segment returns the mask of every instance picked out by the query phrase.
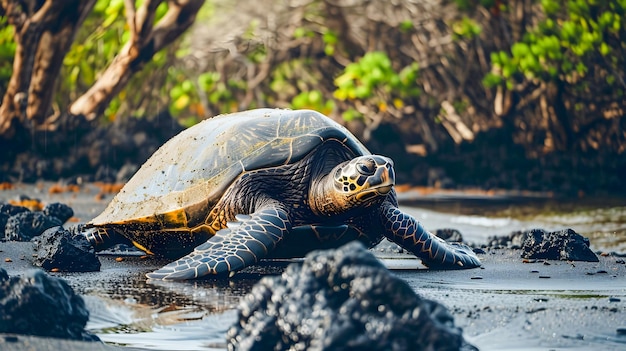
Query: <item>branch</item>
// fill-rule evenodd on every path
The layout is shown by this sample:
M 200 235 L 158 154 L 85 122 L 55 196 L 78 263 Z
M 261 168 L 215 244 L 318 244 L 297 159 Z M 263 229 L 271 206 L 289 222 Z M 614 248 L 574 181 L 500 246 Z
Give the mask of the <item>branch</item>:
M 6 0 L 2 0 L 0 3 L 3 11 L 2 16 L 7 17 L 8 23 L 14 26 L 16 30 L 16 37 L 18 34 L 24 25 L 24 24 L 32 12 L 28 12 L 23 11 L 29 9 L 24 9 L 20 4 L 15 1 Z
M 125 11 L 126 21 L 129 27 L 130 37 L 129 41 L 134 42 L 136 41 L 137 33 L 135 18 L 136 9 L 135 4 L 133 0 L 125 0 L 124 3 L 125 7 Z
M 13 63 L 13 71 L 6 90 L 0 109 L 0 133 L 10 137 L 13 132 L 14 122 L 21 120 L 23 124 L 26 120 L 34 120 L 40 125 L 50 113 L 50 106 L 56 82 L 63 60 L 73 41 L 77 29 L 94 6 L 96 0 L 52 1 L 13 1 L 3 0 L 1 4 L 10 24 L 15 26 L 15 41 L 17 45 Z
M 112 98 L 124 88 L 134 73 L 140 70 L 144 64 L 152 59 L 153 55 L 171 43 L 193 24 L 197 13 L 205 0 L 168 0 L 168 10 L 164 17 L 155 25 L 153 24 L 156 10 L 161 1 L 145 1 L 140 9 L 133 16 L 130 12 L 134 12 L 134 6 L 130 0 L 127 3 L 127 20 L 132 31 L 130 40 L 126 43 L 110 65 L 92 87 L 72 104 L 69 109 L 71 115 L 84 115 L 87 119 L 92 120 L 102 113 Z
M 455 142 L 455 143 L 460 144 L 464 140 L 470 141 L 474 139 L 474 134 L 461 119 L 454 107 L 451 103 L 446 100 L 441 103 L 442 110 L 446 113 L 440 113 L 439 115 L 441 119 L 443 125 Z

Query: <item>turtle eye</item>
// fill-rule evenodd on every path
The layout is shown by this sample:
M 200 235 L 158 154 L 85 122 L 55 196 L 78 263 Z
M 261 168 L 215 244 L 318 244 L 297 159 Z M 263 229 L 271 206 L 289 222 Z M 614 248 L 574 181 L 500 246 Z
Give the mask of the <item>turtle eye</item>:
M 340 168 L 336 170 L 334 176 L 335 180 L 340 181 L 341 179 L 341 175 L 342 169 Z
M 357 169 L 361 174 L 369 176 L 374 174 L 376 169 L 376 164 L 374 160 L 370 158 L 366 159 L 358 162 L 356 166 Z

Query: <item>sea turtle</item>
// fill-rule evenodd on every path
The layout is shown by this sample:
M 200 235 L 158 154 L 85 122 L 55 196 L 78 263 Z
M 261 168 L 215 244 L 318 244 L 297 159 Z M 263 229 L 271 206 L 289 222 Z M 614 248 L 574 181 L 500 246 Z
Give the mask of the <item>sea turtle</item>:
M 419 257 L 428 267 L 449 268 L 471 268 L 480 266 L 479 260 L 470 248 L 464 245 L 447 243 L 426 231 L 418 221 L 398 208 L 394 188 L 395 179 L 392 159 L 371 154 L 347 129 L 320 113 L 308 110 L 257 109 L 214 117 L 185 130 L 170 140 L 154 153 L 121 190 L 102 213 L 87 224 L 87 237 L 97 250 L 125 238 L 149 253 L 179 259 L 147 275 L 149 278 L 178 280 L 191 279 L 213 274 L 231 274 L 264 258 L 300 257 L 312 250 L 336 247 L 353 240 L 359 240 L 371 248 L 386 237 Z

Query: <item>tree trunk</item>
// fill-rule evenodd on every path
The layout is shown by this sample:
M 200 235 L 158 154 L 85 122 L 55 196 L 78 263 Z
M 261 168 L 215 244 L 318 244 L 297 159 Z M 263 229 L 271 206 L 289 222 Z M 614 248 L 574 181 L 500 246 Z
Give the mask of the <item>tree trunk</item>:
M 161 1 L 147 0 L 142 3 L 142 7 L 135 11 L 134 1 L 126 1 L 127 19 L 131 33 L 131 37 L 101 76 L 91 88 L 70 106 L 69 111 L 71 115 L 82 115 L 91 121 L 103 112 L 109 103 L 126 85 L 134 73 L 140 70 L 145 63 L 152 59 L 153 55 L 179 37 L 194 21 L 197 13 L 205 0 L 188 0 L 168 1 L 168 13 L 154 26 L 154 10 Z
M 96 0 L 69 0 L 21 1 L 1 0 L 1 6 L 7 17 L 9 23 L 15 27 L 15 41 L 17 45 L 13 65 L 13 71 L 0 108 L 0 134 L 9 137 L 14 133 L 16 124 L 21 123 L 25 124 L 31 121 L 39 125 L 48 117 L 56 79 L 60 71 L 64 58 L 72 43 L 78 29 L 95 4 Z
M 563 99 L 564 82 L 558 79 L 557 81 L 548 83 L 547 94 L 549 101 L 549 109 L 550 121 L 549 128 L 555 139 L 555 145 L 558 150 L 571 150 L 573 132 L 570 119 L 568 117 L 568 112 Z

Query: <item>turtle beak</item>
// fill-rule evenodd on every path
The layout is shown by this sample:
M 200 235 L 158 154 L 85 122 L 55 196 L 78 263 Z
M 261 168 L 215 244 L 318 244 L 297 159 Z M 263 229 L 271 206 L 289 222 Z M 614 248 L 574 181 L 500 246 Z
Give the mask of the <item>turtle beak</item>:
M 376 189 L 379 194 L 382 195 L 388 194 L 391 190 L 393 186 L 391 185 L 382 187 Z
M 378 168 L 376 176 L 380 181 L 379 186 L 375 188 L 376 192 L 380 195 L 385 195 L 389 193 L 393 187 L 395 183 L 395 174 L 393 168 L 391 164 L 387 164 L 386 167 L 382 167 Z

